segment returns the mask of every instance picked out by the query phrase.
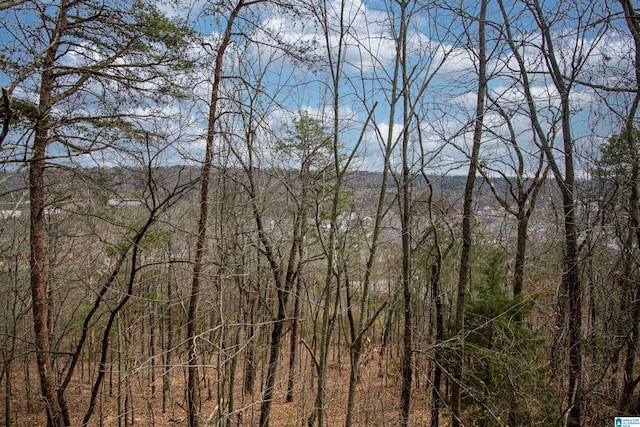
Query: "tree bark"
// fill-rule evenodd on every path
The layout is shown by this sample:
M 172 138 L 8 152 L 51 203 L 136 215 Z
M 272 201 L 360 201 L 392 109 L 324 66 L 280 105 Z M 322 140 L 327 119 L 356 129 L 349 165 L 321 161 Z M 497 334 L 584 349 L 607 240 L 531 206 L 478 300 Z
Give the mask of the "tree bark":
M 640 194 L 638 187 L 640 179 L 640 166 L 638 156 L 638 133 L 634 125 L 638 109 L 640 105 L 640 94 L 636 93 L 626 119 L 625 127 L 627 150 L 631 157 L 631 172 L 629 177 L 630 192 L 628 204 L 628 210 L 630 217 L 629 241 L 635 239 L 635 249 L 640 248 L 640 214 L 639 210 Z M 627 339 L 627 348 L 624 367 L 624 379 L 619 408 L 623 414 L 632 414 L 633 397 L 640 378 L 636 376 L 635 369 L 638 345 L 640 345 L 640 290 L 640 282 L 636 279 L 634 284 L 629 284 L 632 288 L 632 299 L 631 318 L 632 324 L 630 333 Z M 624 10 L 627 25 L 634 41 L 635 79 L 636 84 L 640 85 L 640 24 L 638 20 L 638 15 L 630 0 L 619 0 Z M 629 253 L 627 262 L 631 263 L 637 257 Z
M 486 37 L 485 33 L 487 6 L 488 0 L 482 0 L 480 12 L 478 19 L 478 86 L 476 96 L 476 112 L 472 151 L 469 161 L 469 168 L 464 193 L 464 201 L 462 223 L 462 240 L 463 244 L 461 254 L 457 295 L 455 323 L 455 331 L 459 340 L 463 340 L 464 330 L 466 294 L 471 272 L 472 225 L 473 211 L 473 198 L 484 117 L 485 99 L 487 87 L 487 78 Z M 452 427 L 461 427 L 461 389 L 463 377 L 464 346 L 460 346 L 454 357 L 452 371 L 452 383 L 451 387 Z
M 294 306 L 292 324 L 290 348 L 289 361 L 289 373 L 288 377 L 286 401 L 289 402 L 293 402 L 294 398 L 295 372 L 295 366 L 298 344 L 298 331 L 299 323 L 298 319 L 300 314 L 300 303 L 301 279 L 298 275 L 294 293 Z
M 411 222 L 412 218 L 411 211 L 411 188 L 413 180 L 409 164 L 409 124 L 412 120 L 410 103 L 411 87 L 409 80 L 409 74 L 407 58 L 407 30 L 408 22 L 407 10 L 409 3 L 405 1 L 400 1 L 401 14 L 400 19 L 399 48 L 401 56 L 402 86 L 404 130 L 402 137 L 402 175 L 400 185 L 401 229 L 402 257 L 402 284 L 404 311 L 403 352 L 401 361 L 402 371 L 401 402 L 401 425 L 404 427 L 408 426 L 409 421 L 411 398 L 411 391 L 413 376 L 413 333 L 411 299 L 412 295 L 411 286 L 411 260 L 412 256 L 411 241 Z
M 30 276 L 36 355 L 42 395 L 47 413 L 47 422 L 50 427 L 62 427 L 69 424 L 68 414 L 64 402 L 59 400 L 53 382 L 54 375 L 52 367 L 48 317 L 48 309 L 45 274 L 44 270 L 46 253 L 45 244 L 45 182 L 46 148 L 49 142 L 49 114 L 53 105 L 53 87 L 54 81 L 53 66 L 58 52 L 61 34 L 65 31 L 67 7 L 64 1 L 60 8 L 51 40 L 44 59 L 39 97 L 38 114 L 35 125 L 34 139 L 29 166 L 30 220 Z
M 167 408 L 167 401 L 171 393 L 171 380 L 172 376 L 171 372 L 172 366 L 172 358 L 174 341 L 173 318 L 173 285 L 175 278 L 175 269 L 173 264 L 169 264 L 169 273 L 167 281 L 167 288 L 166 319 L 162 319 L 166 329 L 166 343 L 164 351 L 164 359 L 162 393 L 162 412 L 166 414 Z M 168 246 L 168 253 L 172 254 L 172 247 L 170 243 Z
M 439 416 L 440 404 L 442 400 L 441 384 L 442 376 L 442 365 L 443 359 L 440 346 L 442 345 L 444 338 L 443 303 L 440 287 L 441 257 L 439 253 L 432 267 L 430 284 L 431 284 L 432 297 L 436 312 L 436 335 L 434 360 L 433 383 L 431 409 L 431 427 L 438 427 L 439 423 Z
M 282 336 L 287 315 L 287 305 L 289 296 L 294 284 L 299 267 L 298 252 L 299 245 L 303 243 L 301 234 L 302 226 L 302 216 L 298 214 L 295 220 L 292 245 L 290 249 L 287 270 L 283 276 L 273 248 L 267 237 L 257 199 L 256 188 L 253 173 L 252 159 L 250 159 L 247 166 L 247 170 L 250 189 L 250 195 L 254 217 L 259 237 L 263 247 L 265 255 L 270 266 L 276 288 L 277 301 L 278 305 L 276 317 L 272 329 L 266 380 L 261 402 L 260 421 L 259 426 L 264 427 L 269 426 L 269 421 L 276 374 L 279 363 Z
M 216 132 L 217 110 L 224 55 L 232 37 L 232 30 L 234 23 L 244 4 L 244 0 L 239 0 L 229 16 L 224 33 L 216 54 L 214 69 L 214 79 L 212 84 L 206 140 L 206 148 L 205 157 L 201 171 L 201 180 L 199 206 L 199 217 L 196 248 L 187 321 L 188 367 L 187 401 L 188 423 L 189 427 L 198 427 L 199 423 L 198 411 L 199 401 L 199 388 L 196 341 L 197 337 L 197 313 L 201 279 L 207 232 L 207 224 L 209 208 L 208 201 L 209 186 L 213 160 L 214 139 Z
M 534 0 L 533 5 L 546 46 L 545 56 L 550 69 L 551 76 L 560 96 L 560 116 L 562 131 L 564 170 L 564 177 L 557 165 L 555 156 L 548 142 L 543 147 L 549 163 L 560 188 L 562 197 L 564 221 L 564 243 L 563 270 L 561 288 L 561 292 L 565 294 L 568 301 L 569 316 L 568 323 L 569 347 L 569 373 L 567 393 L 567 427 L 579 427 L 581 423 L 581 386 L 580 382 L 582 370 L 581 342 L 582 308 L 581 280 L 579 270 L 578 230 L 576 222 L 575 203 L 575 174 L 573 152 L 574 147 L 571 128 L 571 108 L 569 96 L 570 88 L 565 81 L 565 75 L 560 68 L 554 48 L 553 36 L 538 1 Z M 558 297 L 562 300 L 563 294 Z

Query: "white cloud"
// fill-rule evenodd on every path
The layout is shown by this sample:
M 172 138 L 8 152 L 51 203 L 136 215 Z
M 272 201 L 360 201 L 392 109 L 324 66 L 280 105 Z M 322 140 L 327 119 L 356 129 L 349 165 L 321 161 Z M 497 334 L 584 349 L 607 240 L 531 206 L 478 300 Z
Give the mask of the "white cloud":
M 258 41 L 265 41 L 277 39 L 290 46 L 311 48 L 311 52 L 321 58 L 327 58 L 327 50 L 333 55 L 335 60 L 341 41 L 340 29 L 343 28 L 342 42 L 343 56 L 344 61 L 353 70 L 368 70 L 379 64 L 386 66 L 394 56 L 395 49 L 393 41 L 384 25 L 385 21 L 382 13 L 369 9 L 362 1 L 356 0 L 346 1 L 334 0 L 327 3 L 326 16 L 326 28 L 322 29 L 318 23 L 313 21 L 312 16 L 301 17 L 284 15 L 276 11 L 277 15 L 267 17 L 253 36 Z

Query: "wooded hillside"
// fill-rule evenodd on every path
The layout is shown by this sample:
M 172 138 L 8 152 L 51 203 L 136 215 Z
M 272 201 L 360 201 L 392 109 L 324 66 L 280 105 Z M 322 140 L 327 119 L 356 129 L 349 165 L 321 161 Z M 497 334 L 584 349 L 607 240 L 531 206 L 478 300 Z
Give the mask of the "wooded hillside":
M 638 345 L 640 341 L 640 179 L 638 117 L 640 102 L 640 6 L 631 0 L 511 1 L 332 0 L 328 1 L 213 0 L 158 3 L 145 0 L 0 0 L 0 379 L 4 425 L 299 426 L 595 426 L 612 424 L 615 416 L 640 416 Z

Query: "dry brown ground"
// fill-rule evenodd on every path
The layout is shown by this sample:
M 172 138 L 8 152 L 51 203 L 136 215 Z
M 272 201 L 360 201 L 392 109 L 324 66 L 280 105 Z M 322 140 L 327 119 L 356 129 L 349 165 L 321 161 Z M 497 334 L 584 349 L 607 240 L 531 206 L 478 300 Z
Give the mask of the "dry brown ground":
M 394 426 L 399 424 L 399 404 L 401 380 L 399 374 L 399 361 L 391 358 L 380 359 L 377 354 L 363 367 L 361 380 L 358 386 L 355 425 L 362 426 Z M 134 382 L 132 392 L 135 410 L 128 415 L 128 425 L 168 427 L 186 425 L 184 398 L 184 377 L 181 369 L 175 371 L 170 402 L 166 412 L 162 413 L 161 380 L 157 380 L 156 395 L 151 398 L 151 389 L 145 376 L 139 375 Z M 295 400 L 290 403 L 285 402 L 287 366 L 285 357 L 279 369 L 279 379 L 272 408 L 271 425 L 275 427 L 306 426 L 306 421 L 311 412 L 315 399 L 315 384 L 311 383 L 311 370 L 309 357 L 303 353 L 298 369 Z M 327 426 L 343 426 L 346 414 L 349 378 L 349 359 L 344 353 L 339 364 L 336 355 L 330 356 L 326 410 Z M 37 390 L 37 378 L 34 371 L 31 375 L 32 401 L 28 401 L 25 391 L 24 375 L 16 375 L 12 384 L 11 415 L 11 426 L 46 426 L 40 405 L 35 394 Z M 250 426 L 258 425 L 260 410 L 259 376 L 253 395 L 242 393 L 240 370 L 239 368 L 235 386 L 235 410 L 241 412 L 241 419 L 236 418 L 233 425 Z M 117 415 L 115 393 L 110 397 L 106 386 L 104 400 L 92 417 L 91 426 L 125 426 L 124 418 Z M 65 393 L 71 413 L 78 416 L 73 420 L 79 424 L 81 415 L 87 406 L 90 391 L 90 387 L 79 382 Z M 411 425 L 427 425 L 430 403 L 423 383 L 413 393 Z M 213 399 L 207 400 L 208 388 L 202 391 L 203 400 L 201 414 L 205 420 L 202 425 L 217 425 L 216 381 L 211 381 Z M 5 409 L 0 412 L 1 425 L 6 426 Z M 4 403 L 5 399 L 3 383 L 0 396 Z

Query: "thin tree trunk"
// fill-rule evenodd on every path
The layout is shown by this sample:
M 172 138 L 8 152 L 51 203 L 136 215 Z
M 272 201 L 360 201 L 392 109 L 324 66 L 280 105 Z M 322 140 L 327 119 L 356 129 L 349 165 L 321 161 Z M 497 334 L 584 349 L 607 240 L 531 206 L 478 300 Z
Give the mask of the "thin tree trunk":
M 265 386 L 261 402 L 260 427 L 268 427 L 274 388 L 275 379 L 279 362 L 282 337 L 285 321 L 287 317 L 287 305 L 290 292 L 293 287 L 299 264 L 298 256 L 298 248 L 302 243 L 302 237 L 300 233 L 302 217 L 298 214 L 295 219 L 293 241 L 289 254 L 287 270 L 283 280 L 283 275 L 277 262 L 275 253 L 266 235 L 260 211 L 257 202 L 256 190 L 253 173 L 253 167 L 251 158 L 247 168 L 252 208 L 260 240 L 263 246 L 265 254 L 270 266 L 276 288 L 278 307 L 272 331 L 268 365 Z
M 15 347 L 17 336 L 17 324 L 18 320 L 17 311 L 17 292 L 12 292 L 13 296 L 13 300 L 11 306 L 11 317 L 13 320 L 12 329 L 10 333 L 11 338 L 9 339 L 10 345 L 7 354 L 7 360 L 4 367 L 5 387 L 5 427 L 11 427 L 11 400 L 13 389 L 11 384 L 12 378 L 12 366 L 15 355 Z M 17 274 L 18 270 L 17 265 L 17 256 L 16 259 L 16 267 L 14 271 L 14 276 L 17 282 Z M 16 287 L 13 289 L 17 289 L 17 285 Z
M 362 351 L 362 340 L 357 338 L 356 326 L 356 322 L 353 315 L 350 284 L 349 280 L 347 280 L 345 288 L 346 295 L 347 313 L 350 329 L 352 343 L 349 350 L 350 362 L 351 366 L 348 392 L 347 411 L 345 427 L 349 427 L 353 424 L 355 402 L 356 390 L 360 375 L 360 362 Z M 361 318 L 364 313 L 360 313 Z
M 156 321 L 156 314 L 157 306 L 160 302 L 154 301 L 150 302 L 149 325 L 149 349 L 151 361 L 151 370 L 150 374 L 151 388 L 151 394 L 150 398 L 153 399 L 156 394 L 156 368 L 157 362 L 155 357 L 156 351 L 156 337 L 157 333 L 156 328 L 157 328 Z
M 339 175 L 335 186 L 331 211 L 331 215 L 329 235 L 326 244 L 327 265 L 325 275 L 324 289 L 323 294 L 325 299 L 322 309 L 320 337 L 320 355 L 318 359 L 317 370 L 317 390 L 315 403 L 313 412 L 308 420 L 308 425 L 313 426 L 317 424 L 320 427 L 324 427 L 324 417 L 325 411 L 324 402 L 326 394 L 326 375 L 329 347 L 331 338 L 330 334 L 331 328 L 330 321 L 333 316 L 331 312 L 333 288 L 335 249 L 335 232 L 337 225 L 337 215 L 340 189 L 342 185 L 341 178 Z
M 302 280 L 302 262 L 304 255 L 304 239 L 307 232 L 307 211 L 309 179 L 311 160 L 310 158 L 303 158 L 300 170 L 300 176 L 302 188 L 300 197 L 298 201 L 298 207 L 294 224 L 295 229 L 293 238 L 298 240 L 294 243 L 298 252 L 298 262 L 292 265 L 293 280 L 295 280 L 294 303 L 289 360 L 289 371 L 286 400 L 288 402 L 292 402 L 294 397 L 295 369 L 296 356 L 298 345 L 298 333 L 300 309 L 300 296 Z
M 568 327 L 569 343 L 569 374 L 567 392 L 567 427 L 579 427 L 581 423 L 581 385 L 582 361 L 581 344 L 582 308 L 581 281 L 579 267 L 578 229 L 576 224 L 575 203 L 575 175 L 573 155 L 573 142 L 571 128 L 571 109 L 569 96 L 570 88 L 565 82 L 565 75 L 559 66 L 554 47 L 554 39 L 538 0 L 534 0 L 532 5 L 536 13 L 542 34 L 546 44 L 546 58 L 549 65 L 552 78 L 560 97 L 560 108 L 562 131 L 564 167 L 564 177 L 558 166 L 555 155 L 547 140 L 541 138 L 547 159 L 549 163 L 560 188 L 562 197 L 564 220 L 564 242 L 563 271 L 561 287 L 561 291 L 565 295 L 559 295 L 560 302 L 566 294 L 569 311 Z
M 518 211 L 517 222 L 516 252 L 515 257 L 513 283 L 513 296 L 516 301 L 523 292 L 524 284 L 524 269 L 526 257 L 526 251 L 528 222 L 529 218 L 524 210 L 524 206 L 520 205 Z M 508 416 L 510 425 L 518 425 L 518 417 L 516 407 L 516 403 L 513 401 Z M 518 307 L 514 314 L 514 322 L 521 323 L 523 319 L 522 309 Z
M 212 84 L 206 140 L 206 150 L 201 172 L 201 180 L 199 206 L 200 206 L 196 250 L 187 321 L 188 367 L 187 401 L 188 427 L 199 427 L 198 411 L 199 407 L 199 386 L 196 345 L 197 333 L 197 313 L 201 279 L 206 241 L 207 223 L 209 209 L 208 200 L 209 185 L 213 159 L 214 139 L 216 131 L 217 108 L 224 55 L 232 37 L 232 28 L 237 17 L 244 4 L 244 0 L 239 0 L 236 4 L 228 19 L 225 30 L 216 54 L 213 84 Z
M 563 288 L 568 290 L 569 314 L 569 371 L 568 394 L 569 410 L 568 427 L 579 427 L 581 422 L 581 392 L 580 379 L 582 370 L 581 357 L 581 340 L 582 310 L 581 282 L 579 274 L 579 265 L 577 235 L 573 197 L 573 190 L 563 196 L 565 222 L 566 252 L 564 264 L 565 268 L 563 275 Z M 573 170 L 571 169 L 569 182 L 564 181 L 567 188 L 573 188 Z
M 44 234 L 45 182 L 44 176 L 45 164 L 45 149 L 47 141 L 47 135 L 46 124 L 41 123 L 36 131 L 35 139 L 29 171 L 29 185 L 31 198 L 30 209 L 31 213 L 30 230 L 31 252 L 30 262 L 31 278 L 32 310 L 33 314 L 36 353 L 42 395 L 44 400 L 47 413 L 48 425 L 57 427 L 66 425 L 63 409 L 54 392 L 53 377 L 53 371 L 50 354 L 50 340 L 47 316 L 48 312 L 44 270 L 45 253 Z
M 411 243 L 411 185 L 413 181 L 409 165 L 409 140 L 408 125 L 411 120 L 410 107 L 409 103 L 410 89 L 408 78 L 409 73 L 407 59 L 407 14 L 408 2 L 402 1 L 400 5 L 401 9 L 399 42 L 399 49 L 401 53 L 402 87 L 403 107 L 404 129 L 402 137 L 402 174 L 400 186 L 401 228 L 402 256 L 402 285 L 404 309 L 403 353 L 401 361 L 402 373 L 401 400 L 401 425 L 404 427 L 408 426 L 410 412 L 411 394 L 413 375 L 413 359 L 412 355 L 413 347 L 413 336 L 411 298 L 412 294 L 411 287 L 411 260 L 412 256 Z
M 4 404 L 5 410 L 5 427 L 11 427 L 11 398 L 12 394 L 11 381 L 11 365 L 14 352 L 14 342 L 12 341 L 11 351 L 9 353 L 9 359 L 6 363 L 4 367 L 5 393 L 5 400 Z
M 527 235 L 528 225 L 528 218 L 524 211 L 524 207 L 519 208 L 519 214 L 517 218 L 517 225 L 516 250 L 514 266 L 513 287 L 513 295 L 515 299 L 522 294 L 524 287 L 524 271 L 526 256 Z M 517 320 L 521 320 L 522 317 L 519 309 L 517 312 Z
M 122 418 L 121 414 L 124 413 L 123 406 L 123 387 L 122 389 L 124 367 L 123 369 L 122 355 L 124 351 L 123 344 L 124 336 L 122 328 L 122 321 L 118 321 L 116 326 L 117 326 L 117 375 L 116 402 L 118 424 L 118 427 L 122 427 Z
M 247 337 L 247 343 L 245 353 L 244 375 L 243 384 L 244 391 L 250 394 L 253 394 L 253 389 L 255 381 L 256 373 L 254 358 L 255 358 L 254 349 L 254 303 L 249 299 L 248 303 L 249 305 L 249 313 Z
M 58 51 L 61 34 L 65 30 L 67 6 L 63 4 L 60 8 L 50 44 L 43 63 L 39 98 L 39 108 L 29 166 L 30 220 L 30 276 L 36 355 L 42 395 L 47 413 L 47 422 L 50 427 L 62 427 L 69 424 L 68 414 L 63 402 L 58 399 L 53 382 L 54 374 L 51 360 L 48 321 L 48 308 L 44 267 L 46 254 L 45 243 L 45 170 L 46 148 L 49 142 L 49 123 L 48 116 L 51 110 L 54 79 L 53 67 Z
M 167 402 L 168 398 L 171 393 L 171 378 L 172 360 L 174 336 L 173 323 L 173 312 L 172 308 L 173 302 L 173 288 L 172 284 L 175 279 L 175 271 L 173 264 L 169 264 L 169 277 L 167 283 L 167 292 L 166 319 L 164 324 L 167 329 L 167 334 L 165 350 L 163 374 L 162 399 L 162 412 L 166 414 L 167 408 Z M 169 255 L 172 252 L 171 245 L 169 245 Z
M 632 293 L 634 297 L 631 313 L 632 328 L 627 340 L 627 347 L 624 370 L 624 382 L 619 407 L 623 414 L 631 414 L 632 410 L 634 393 L 640 379 L 635 373 L 637 350 L 640 344 L 640 292 L 640 282 L 636 280 Z M 640 192 L 637 185 L 640 180 L 640 169 L 639 160 L 637 155 L 638 149 L 637 143 L 638 133 L 634 126 L 636 116 L 640 103 L 640 94 L 636 94 L 628 113 L 625 125 L 627 149 L 631 157 L 631 164 L 630 185 L 631 193 L 629 197 L 630 229 L 629 233 L 634 236 L 636 249 L 640 247 L 640 213 L 638 209 L 640 198 Z M 624 10 L 627 24 L 634 40 L 635 72 L 636 83 L 640 85 L 640 24 L 638 20 L 638 15 L 630 0 L 619 0 Z
M 286 401 L 289 402 L 293 402 L 294 398 L 295 370 L 295 366 L 298 344 L 298 331 L 299 323 L 298 319 L 300 314 L 300 299 L 301 277 L 298 275 L 295 288 L 294 297 L 294 307 L 292 325 L 289 361 L 289 373 L 288 377 Z
M 487 85 L 486 70 L 487 66 L 485 33 L 487 6 L 488 0 L 482 0 L 478 24 L 478 84 L 476 104 L 476 113 L 472 152 L 469 161 L 469 167 L 464 194 L 464 202 L 462 222 L 462 237 L 463 243 L 461 255 L 457 296 L 455 323 L 455 333 L 461 341 L 464 330 L 466 294 L 471 272 L 472 221 L 473 213 L 473 198 L 484 116 L 484 108 Z M 461 391 L 463 376 L 464 348 L 457 349 L 453 362 L 452 373 L 451 395 L 452 427 L 461 427 Z
M 442 366 L 443 360 L 441 352 L 441 348 L 444 337 L 444 327 L 442 306 L 443 306 L 440 284 L 441 256 L 438 256 L 432 267 L 431 276 L 431 282 L 432 296 L 436 312 L 436 333 L 433 376 L 432 403 L 431 404 L 431 427 L 438 427 L 439 423 L 439 418 L 440 404 L 442 400 L 441 384 L 442 376 Z
M 339 196 L 343 183 L 343 176 L 341 172 L 339 151 L 340 131 L 340 83 L 342 76 L 343 55 L 345 32 L 345 1 L 340 1 L 338 15 L 339 32 L 335 41 L 329 41 L 332 37 L 327 21 L 329 12 L 326 8 L 326 2 L 320 16 L 327 45 L 328 63 L 331 76 L 331 83 L 333 115 L 332 141 L 331 152 L 333 156 L 332 165 L 335 175 L 335 183 L 330 215 L 330 228 L 328 237 L 324 244 L 327 265 L 325 273 L 323 294 L 325 299 L 322 309 L 320 337 L 320 356 L 316 363 L 317 381 L 316 397 L 313 411 L 307 420 L 309 426 L 314 426 L 317 421 L 319 427 L 324 427 L 324 418 L 325 412 L 324 403 L 326 392 L 326 375 L 327 359 L 330 341 L 331 296 L 334 274 L 335 248 L 337 220 L 339 205 Z M 330 46 L 335 43 L 337 52 L 333 52 Z
M 640 282 L 636 281 L 623 280 L 623 284 L 631 288 L 629 293 L 632 297 L 633 305 L 632 303 L 631 318 L 632 323 L 630 332 L 628 335 L 626 345 L 626 353 L 624 361 L 624 377 L 620 399 L 619 408 L 621 415 L 629 415 L 634 413 L 634 393 L 639 381 L 635 373 L 635 367 L 637 355 L 637 350 L 640 343 L 640 331 L 638 319 L 640 319 L 640 304 L 637 302 L 640 297 Z M 630 260 L 626 263 L 630 264 L 632 261 Z
M 235 400 L 234 388 L 237 365 L 239 354 L 235 349 L 239 346 L 240 336 L 240 328 L 237 328 L 233 338 L 232 353 L 232 357 L 229 369 L 229 375 L 228 382 L 229 386 L 228 395 L 228 408 L 226 412 L 226 427 L 232 427 L 233 423 Z
M 271 334 L 271 340 L 268 365 L 264 392 L 262 397 L 259 427 L 268 427 L 273 396 L 273 392 L 279 357 L 282 333 L 286 316 L 286 297 L 281 295 L 281 291 L 278 291 L 278 311 Z

